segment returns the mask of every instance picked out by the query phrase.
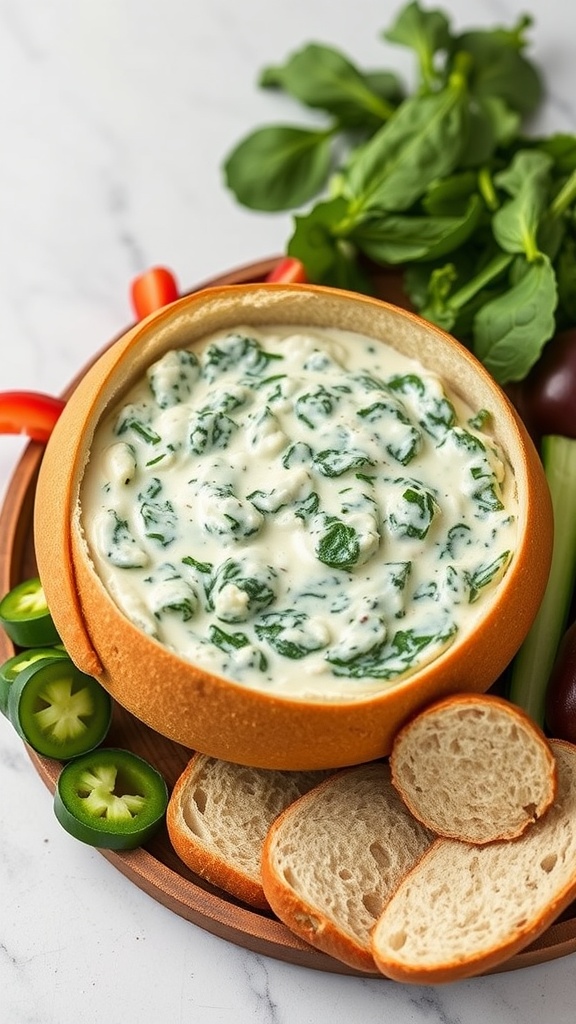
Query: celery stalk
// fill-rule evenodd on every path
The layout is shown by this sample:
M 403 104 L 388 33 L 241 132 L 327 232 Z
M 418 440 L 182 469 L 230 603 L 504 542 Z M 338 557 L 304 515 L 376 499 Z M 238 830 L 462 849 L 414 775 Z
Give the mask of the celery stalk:
M 554 519 L 554 541 L 551 567 L 548 582 L 540 608 L 532 626 L 512 665 L 509 697 L 511 701 L 525 710 L 540 726 L 544 726 L 546 690 L 559 643 L 566 625 L 576 577 L 576 440 L 562 436 L 548 435 L 542 441 L 542 458 L 552 500 Z

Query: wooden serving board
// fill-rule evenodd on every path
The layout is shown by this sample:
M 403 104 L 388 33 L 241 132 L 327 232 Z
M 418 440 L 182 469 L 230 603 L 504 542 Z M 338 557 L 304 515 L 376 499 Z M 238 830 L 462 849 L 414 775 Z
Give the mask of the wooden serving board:
M 335 974 L 366 976 L 309 946 L 294 935 L 270 913 L 254 910 L 194 875 L 178 858 L 171 847 L 167 833 L 164 828 L 146 847 L 126 852 L 102 851 L 103 856 L 133 883 L 170 910 L 206 931 L 254 952 L 305 967 Z M 18 582 L 36 574 L 32 527 L 36 480 L 43 452 L 43 445 L 30 442 L 16 467 L 0 515 L 0 594 L 4 594 Z M 169 787 L 173 785 L 189 759 L 191 752 L 148 728 L 116 704 L 107 744 L 127 748 L 147 759 L 163 774 Z M 556 959 L 576 951 L 576 903 L 534 943 L 499 967 L 499 971 L 513 970 Z M 263 280 L 277 261 L 268 259 L 203 283 L 201 287 Z M 28 749 L 32 763 L 50 791 L 54 790 L 61 765 Z M 398 273 L 383 276 L 378 286 L 383 297 L 399 304 L 405 304 Z M 15 649 L 0 629 L 0 662 L 12 656 Z M 63 396 L 68 397 L 78 382 L 77 377 Z

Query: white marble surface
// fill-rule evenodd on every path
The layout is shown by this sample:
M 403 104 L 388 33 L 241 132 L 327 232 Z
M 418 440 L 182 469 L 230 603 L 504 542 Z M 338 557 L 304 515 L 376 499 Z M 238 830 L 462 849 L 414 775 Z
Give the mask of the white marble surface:
M 259 215 L 239 209 L 224 188 L 219 167 L 226 152 L 249 128 L 271 120 L 302 116 L 288 104 L 255 88 L 259 69 L 313 38 L 339 46 L 364 65 L 390 63 L 410 76 L 409 56 L 378 38 L 397 6 L 376 1 L 293 0 L 288 4 L 263 0 L 0 0 L 0 388 L 29 388 L 58 393 L 97 350 L 131 320 L 127 288 L 132 277 L 151 263 L 167 263 L 186 288 L 228 268 L 280 252 L 288 235 L 289 217 Z M 545 965 L 434 989 L 322 974 L 246 952 L 178 918 L 138 890 L 94 851 L 71 840 L 54 820 L 49 796 L 8 724 L 0 721 L 0 1021 L 4 1024 L 131 1024 L 168 1020 L 173 1024 L 344 1024 L 348 1022 L 536 1024 L 543 1020 L 564 1024 L 574 1020 L 575 955 Z M 562 0 L 531 0 L 524 9 L 510 0 L 454 0 L 443 5 L 461 27 L 511 21 L 527 7 L 536 18 L 534 55 L 546 66 L 549 92 L 542 128 L 576 131 L 576 8 Z M 20 438 L 0 437 L 0 493 L 4 493 L 23 446 Z

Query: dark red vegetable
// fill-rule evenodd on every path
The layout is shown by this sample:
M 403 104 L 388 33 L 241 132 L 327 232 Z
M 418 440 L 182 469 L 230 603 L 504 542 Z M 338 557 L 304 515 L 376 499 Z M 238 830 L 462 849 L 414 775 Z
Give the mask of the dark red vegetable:
M 545 435 L 558 435 L 576 439 L 576 329 L 561 332 L 545 346 L 541 358 L 523 382 L 518 386 L 514 397 L 520 413 L 532 435 L 537 439 Z
M 549 679 L 546 697 L 546 709 L 545 716 L 547 728 L 553 737 L 576 743 L 576 623 L 573 623 L 566 631 L 559 646 L 557 656 Z

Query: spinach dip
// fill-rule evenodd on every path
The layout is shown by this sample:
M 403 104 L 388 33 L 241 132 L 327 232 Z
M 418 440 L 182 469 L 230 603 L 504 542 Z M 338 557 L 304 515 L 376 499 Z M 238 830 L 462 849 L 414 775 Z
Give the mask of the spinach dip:
M 482 612 L 513 558 L 517 531 L 514 475 L 490 434 L 490 410 L 470 410 L 431 372 L 382 342 L 344 330 L 237 327 L 161 357 L 98 426 L 80 492 L 82 524 L 93 566 L 114 602 L 137 627 L 185 659 L 243 685 L 283 695 L 331 700 L 361 697 L 390 686 L 440 655 Z

